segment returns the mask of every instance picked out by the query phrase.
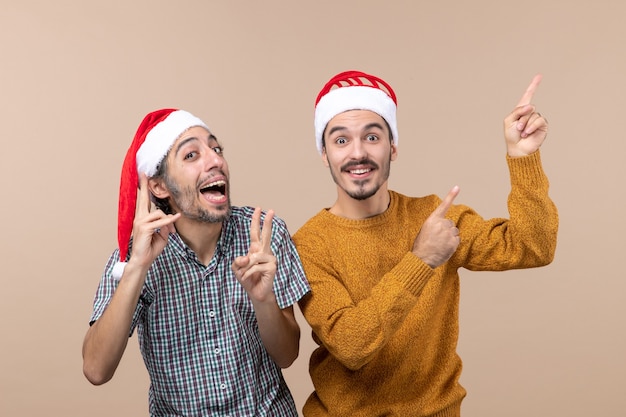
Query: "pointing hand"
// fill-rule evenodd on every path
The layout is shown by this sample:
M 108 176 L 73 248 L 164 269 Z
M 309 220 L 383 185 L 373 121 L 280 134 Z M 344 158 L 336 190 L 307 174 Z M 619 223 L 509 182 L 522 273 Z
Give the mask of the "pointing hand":
M 535 92 L 542 78 L 541 74 L 537 74 L 533 79 L 514 110 L 504 119 L 504 129 L 508 155 L 515 157 L 529 155 L 539 149 L 546 137 L 548 128 L 547 120 L 539 113 L 531 102 Z
M 138 200 L 133 227 L 133 244 L 130 262 L 136 262 L 144 267 L 148 267 L 164 249 L 167 243 L 170 234 L 176 231 L 174 223 L 181 216 L 180 213 L 167 215 L 162 210 L 157 210 L 151 211 L 151 206 L 150 193 L 148 185 L 148 180 L 145 174 L 141 174 L 139 180 Z
M 414 242 L 412 252 L 421 259 L 433 269 L 445 263 L 455 252 L 460 242 L 459 230 L 451 220 L 445 217 L 454 200 L 460 191 L 459 187 L 455 185 L 441 203 L 431 214 L 424 223 Z

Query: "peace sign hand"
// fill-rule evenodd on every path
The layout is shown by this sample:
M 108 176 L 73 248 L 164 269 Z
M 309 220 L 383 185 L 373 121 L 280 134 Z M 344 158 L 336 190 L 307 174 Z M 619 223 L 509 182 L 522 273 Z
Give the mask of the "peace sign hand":
M 532 99 L 537 88 L 542 79 L 542 74 L 537 74 L 533 79 L 514 110 L 504 119 L 504 131 L 508 155 L 514 157 L 529 155 L 537 151 L 544 141 L 547 135 L 548 125 L 547 120 L 538 112 L 536 112 L 535 106 L 531 104 Z
M 252 301 L 262 302 L 269 301 L 274 299 L 273 284 L 277 266 L 277 261 L 271 249 L 272 225 L 274 214 L 273 210 L 269 210 L 266 214 L 264 221 L 262 231 L 260 226 L 261 212 L 261 208 L 257 207 L 253 213 L 250 229 L 250 247 L 247 255 L 237 257 L 231 265 L 237 279 L 245 289 Z
M 170 234 L 175 232 L 174 222 L 180 217 L 180 213 L 167 215 L 163 211 L 159 210 L 151 211 L 151 206 L 150 193 L 148 185 L 148 180 L 145 174 L 141 174 L 139 179 L 140 181 L 140 188 L 138 191 L 138 201 L 133 226 L 133 244 L 131 256 L 129 263 L 136 263 L 147 270 L 158 255 L 162 252 L 166 245 Z
M 431 214 L 424 223 L 414 242 L 412 252 L 433 269 L 445 263 L 455 252 L 460 242 L 459 231 L 453 221 L 445 217 L 454 200 L 460 191 L 459 187 L 455 185 L 441 203 Z

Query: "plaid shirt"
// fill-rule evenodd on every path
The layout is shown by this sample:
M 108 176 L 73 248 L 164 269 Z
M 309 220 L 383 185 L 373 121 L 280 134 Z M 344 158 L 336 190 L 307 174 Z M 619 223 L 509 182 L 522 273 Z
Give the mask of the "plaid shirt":
M 186 246 L 177 234 L 171 235 L 165 249 L 151 266 L 135 312 L 129 337 L 137 326 L 140 348 L 150 376 L 149 407 L 152 416 L 298 416 L 294 402 L 280 370 L 267 353 L 261 340 L 252 303 L 232 272 L 231 265 L 235 257 L 247 254 L 249 245 L 249 231 L 253 207 L 233 207 L 231 216 L 224 223 L 214 256 L 208 266 L 201 264 L 193 251 Z M 280 308 L 291 306 L 310 290 L 297 252 L 284 222 L 275 216 L 273 224 L 272 249 L 277 261 L 274 291 Z M 117 249 L 109 259 L 96 294 L 91 322 L 100 318 L 118 284 L 111 276 L 112 269 L 119 256 Z

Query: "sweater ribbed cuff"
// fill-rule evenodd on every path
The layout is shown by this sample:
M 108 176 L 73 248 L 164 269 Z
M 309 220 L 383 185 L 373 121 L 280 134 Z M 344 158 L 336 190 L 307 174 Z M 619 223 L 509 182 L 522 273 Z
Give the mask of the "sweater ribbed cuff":
M 429 279 L 434 273 L 430 267 L 412 253 L 408 252 L 398 264 L 393 268 L 392 273 L 405 288 L 414 295 L 418 296 Z
M 458 402 L 451 405 L 447 408 L 435 414 L 433 414 L 433 417 L 460 417 L 461 415 L 461 401 L 459 400 Z
M 538 149 L 537 151 L 529 155 L 520 157 L 510 157 L 508 154 L 506 158 L 510 172 L 511 182 L 512 185 L 544 184 L 548 180 L 542 166 L 540 153 Z

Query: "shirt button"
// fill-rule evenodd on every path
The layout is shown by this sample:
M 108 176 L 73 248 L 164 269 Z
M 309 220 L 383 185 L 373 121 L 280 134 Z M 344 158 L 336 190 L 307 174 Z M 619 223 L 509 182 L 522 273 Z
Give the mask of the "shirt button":
M 220 353 L 220 351 L 221 353 L 220 348 L 216 348 L 215 347 L 214 352 L 216 355 Z
M 226 384 L 222 383 L 221 385 L 220 383 L 220 387 L 222 390 L 226 389 Z
M 210 311 L 209 312 L 209 317 L 213 318 L 214 316 L 215 318 L 216 313 L 212 310 Z

